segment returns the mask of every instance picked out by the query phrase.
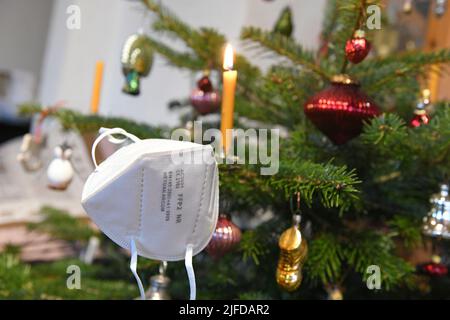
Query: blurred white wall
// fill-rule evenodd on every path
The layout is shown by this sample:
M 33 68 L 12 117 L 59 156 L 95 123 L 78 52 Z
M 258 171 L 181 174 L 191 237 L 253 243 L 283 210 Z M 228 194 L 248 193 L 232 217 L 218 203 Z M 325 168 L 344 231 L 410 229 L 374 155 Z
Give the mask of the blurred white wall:
M 0 0 L 0 70 L 17 70 L 21 72 L 29 74 L 34 84 L 39 80 L 46 44 L 49 22 L 52 12 L 53 0 L 41 0 L 37 1 L 23 0 Z
M 123 80 L 119 59 L 122 45 L 127 36 L 151 21 L 151 15 L 146 14 L 144 7 L 138 1 L 114 0 L 57 0 L 54 5 L 43 68 L 43 75 L 38 98 L 42 103 L 49 104 L 62 100 L 66 101 L 68 106 L 83 112 L 89 112 L 89 108 L 95 63 L 98 60 L 104 60 L 105 66 L 99 113 L 107 115 L 123 116 L 139 121 L 155 124 L 178 124 L 179 114 L 167 110 L 167 102 L 173 99 L 187 97 L 193 86 L 193 74 L 170 66 L 160 57 L 156 58 L 150 75 L 141 82 L 141 95 L 137 97 L 125 96 L 121 91 Z M 240 52 L 239 34 L 242 26 L 253 25 L 271 29 L 283 7 L 289 4 L 293 10 L 296 38 L 307 47 L 312 48 L 317 46 L 325 0 L 278 0 L 274 1 L 254 0 L 164 0 L 163 3 L 182 19 L 193 26 L 210 26 L 216 28 L 226 35 Z M 81 30 L 66 29 L 67 7 L 73 3 L 81 8 Z

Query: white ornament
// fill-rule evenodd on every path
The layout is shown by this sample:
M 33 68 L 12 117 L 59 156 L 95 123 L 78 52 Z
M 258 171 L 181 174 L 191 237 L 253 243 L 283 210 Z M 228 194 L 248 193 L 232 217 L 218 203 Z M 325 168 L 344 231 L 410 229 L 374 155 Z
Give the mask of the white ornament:
M 65 190 L 68 186 L 73 178 L 74 172 L 71 162 L 69 160 L 72 154 L 71 148 L 59 146 L 55 148 L 55 158 L 51 162 L 47 170 L 48 184 L 49 188 L 59 190 Z
M 22 142 L 19 153 L 17 156 L 17 160 L 21 163 L 23 167 L 27 172 L 31 172 L 39 170 L 42 166 L 41 155 L 41 151 L 44 147 L 45 143 L 45 139 L 40 140 L 36 139 L 29 132 L 23 136 Z

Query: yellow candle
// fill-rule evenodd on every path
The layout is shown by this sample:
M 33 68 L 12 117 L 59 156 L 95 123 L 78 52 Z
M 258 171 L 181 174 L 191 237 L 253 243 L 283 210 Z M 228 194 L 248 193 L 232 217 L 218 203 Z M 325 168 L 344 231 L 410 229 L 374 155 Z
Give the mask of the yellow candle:
M 232 46 L 228 44 L 225 49 L 223 66 L 224 70 L 223 75 L 223 90 L 222 95 L 221 118 L 221 124 L 222 144 L 225 155 L 228 153 L 232 137 L 231 133 L 231 129 L 233 129 L 233 122 L 234 104 L 235 92 L 237 77 L 237 71 L 233 70 L 233 55 L 234 55 Z M 229 131 L 227 135 L 227 130 Z
M 93 114 L 97 114 L 99 109 L 100 96 L 104 65 L 103 61 L 97 61 L 95 70 L 94 81 L 91 100 L 91 111 Z

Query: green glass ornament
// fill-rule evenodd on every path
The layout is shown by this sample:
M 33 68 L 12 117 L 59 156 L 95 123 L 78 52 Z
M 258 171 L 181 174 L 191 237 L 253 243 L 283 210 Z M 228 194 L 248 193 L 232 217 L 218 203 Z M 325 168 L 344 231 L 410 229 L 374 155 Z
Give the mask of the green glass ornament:
M 123 47 L 121 59 L 122 69 L 125 79 L 125 84 L 122 90 L 124 92 L 131 95 L 139 95 L 140 91 L 140 78 L 148 75 L 149 72 L 153 63 L 153 50 L 150 45 L 149 39 L 145 35 L 136 33 L 128 37 Z
M 292 33 L 293 29 L 292 14 L 291 8 L 288 6 L 283 9 L 273 29 L 273 32 L 281 34 L 287 37 L 290 37 Z

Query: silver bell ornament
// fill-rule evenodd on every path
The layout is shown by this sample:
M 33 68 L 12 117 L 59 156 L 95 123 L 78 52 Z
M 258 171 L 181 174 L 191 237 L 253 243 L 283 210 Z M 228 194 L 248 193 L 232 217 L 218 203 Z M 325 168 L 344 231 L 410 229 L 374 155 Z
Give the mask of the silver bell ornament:
M 170 300 L 170 296 L 168 292 L 168 288 L 170 283 L 170 278 L 166 276 L 167 262 L 163 261 L 160 266 L 159 270 L 159 274 L 151 277 L 150 280 L 150 286 L 149 290 L 145 294 L 147 300 Z
M 428 214 L 424 219 L 423 230 L 423 234 L 434 237 L 441 237 L 446 239 L 450 239 L 450 209 L 449 186 L 446 184 L 442 184 L 441 187 L 440 193 L 433 196 L 430 200 L 432 204 L 432 208 Z
M 72 149 L 68 145 L 64 144 L 63 145 L 55 147 L 54 152 L 55 157 L 50 163 L 47 170 L 48 186 L 50 189 L 59 190 L 65 190 L 69 185 L 74 175 L 74 170 L 70 160 L 72 153 Z
M 435 0 L 435 10 L 434 8 L 435 14 L 438 18 L 439 17 L 443 16 L 445 14 L 447 5 L 447 0 Z

